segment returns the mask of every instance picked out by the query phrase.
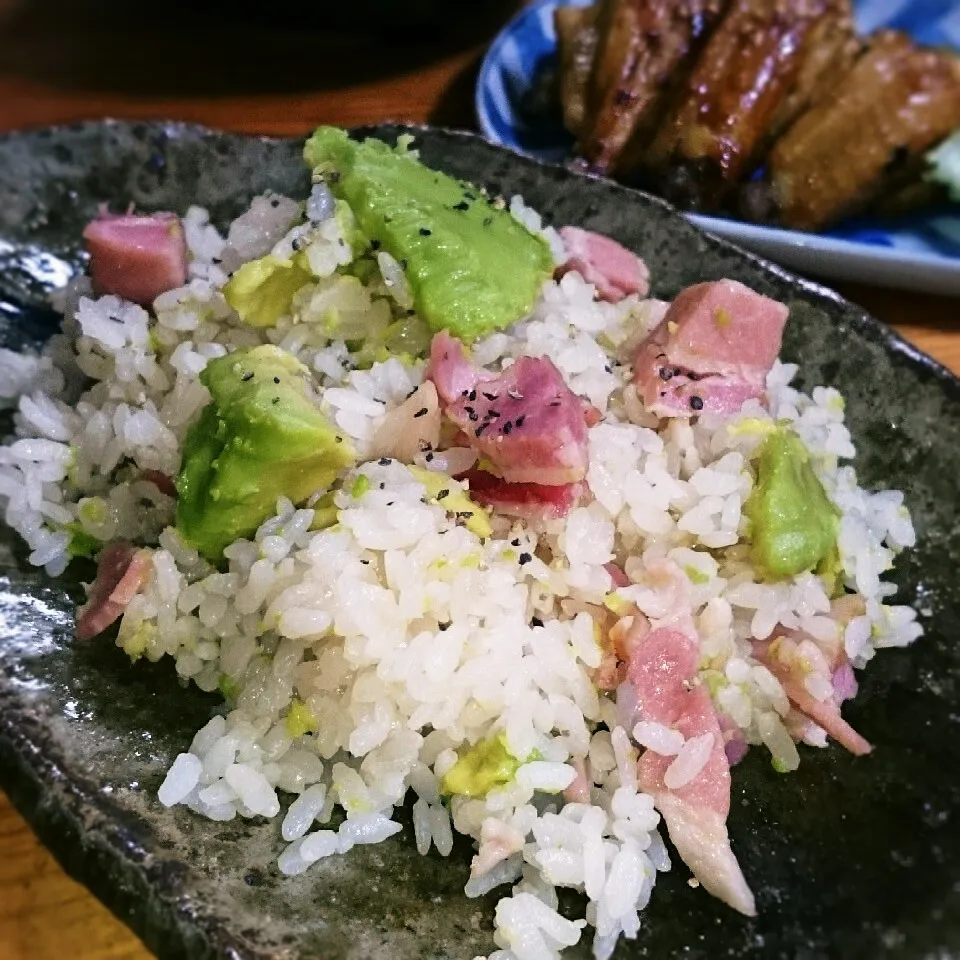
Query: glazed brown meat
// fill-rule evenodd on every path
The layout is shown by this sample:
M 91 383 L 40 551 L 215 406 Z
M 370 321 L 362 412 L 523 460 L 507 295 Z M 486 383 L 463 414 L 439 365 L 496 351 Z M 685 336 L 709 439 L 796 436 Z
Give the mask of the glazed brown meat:
M 564 125 L 572 134 L 579 137 L 587 114 L 587 91 L 597 45 L 597 6 L 580 7 L 560 6 L 554 10 L 554 19 L 558 42 L 560 95 Z
M 850 0 L 834 0 L 810 30 L 801 52 L 801 59 L 793 85 L 786 93 L 773 115 L 760 152 L 765 154 L 767 150 L 805 110 L 817 103 L 840 83 L 852 66 L 865 45 L 856 33 Z
M 874 34 L 867 49 L 841 83 L 819 103 L 806 112 L 775 145 L 768 160 L 768 180 L 777 220 L 785 226 L 814 231 L 844 216 L 864 211 L 877 199 L 906 187 L 916 174 L 922 155 L 960 125 L 960 59 L 950 52 L 917 47 L 907 36 L 891 30 Z
M 662 193 L 682 206 L 716 210 L 732 187 L 758 164 L 768 128 L 788 93 L 795 89 L 803 60 L 802 53 L 818 21 L 830 5 L 830 0 L 735 0 L 707 42 L 642 161 Z
M 700 42 L 715 21 L 726 0 L 601 0 L 598 10 L 596 56 L 591 76 L 588 103 L 589 119 L 580 142 L 580 152 L 597 172 L 618 172 L 623 150 L 631 139 L 645 139 L 644 132 L 652 133 L 659 121 L 672 80 L 694 56 Z

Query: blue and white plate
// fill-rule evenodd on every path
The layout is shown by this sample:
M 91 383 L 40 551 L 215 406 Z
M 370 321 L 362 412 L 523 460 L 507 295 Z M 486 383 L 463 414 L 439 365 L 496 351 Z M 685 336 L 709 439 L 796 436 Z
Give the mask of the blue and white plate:
M 689 218 L 705 229 L 799 271 L 820 276 L 960 296 L 960 207 L 954 205 L 892 222 L 861 220 L 844 224 L 823 233 L 813 234 L 754 225 L 732 219 L 691 214 Z M 481 129 L 488 138 L 524 154 L 552 162 L 561 162 L 572 157 L 573 140 L 560 123 L 559 108 L 549 106 L 542 79 L 554 68 L 557 50 L 552 11 L 566 1 L 582 6 L 591 0 L 535 0 L 507 25 L 491 45 L 481 68 L 476 91 L 476 108 Z M 858 24 L 864 33 L 885 26 L 906 30 L 922 43 L 960 47 L 960 0 L 854 0 Z

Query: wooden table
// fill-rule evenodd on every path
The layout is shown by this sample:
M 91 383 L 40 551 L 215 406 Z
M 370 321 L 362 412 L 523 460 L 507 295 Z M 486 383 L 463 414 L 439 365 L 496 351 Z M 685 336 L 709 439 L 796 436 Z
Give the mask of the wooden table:
M 459 36 L 422 41 L 392 38 L 388 41 L 333 35 L 321 23 L 280 25 L 238 23 L 233 13 L 227 26 L 194 9 L 168 11 L 166 18 L 145 31 L 128 12 L 141 4 L 76 4 L 69 0 L 23 2 L 0 0 L 0 131 L 103 116 L 192 120 L 227 129 L 283 135 L 304 134 L 319 123 L 352 124 L 394 119 L 473 127 L 472 92 L 480 55 L 504 14 L 502 9 Z M 0 793 L 0 959 L 5 960 L 53 960 L 68 951 L 74 960 L 145 960 L 149 955 L 141 942 L 63 872 Z M 839 289 L 949 367 L 960 372 L 960 301 L 844 284 Z M 202 16 L 199 25 L 188 31 L 193 15 Z

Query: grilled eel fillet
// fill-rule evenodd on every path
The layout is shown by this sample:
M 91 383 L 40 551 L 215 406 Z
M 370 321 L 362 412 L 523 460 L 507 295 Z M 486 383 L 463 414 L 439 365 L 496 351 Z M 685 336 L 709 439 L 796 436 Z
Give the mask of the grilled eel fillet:
M 913 179 L 925 153 L 960 125 L 960 58 L 948 51 L 917 47 L 907 35 L 887 30 L 872 35 L 867 48 L 843 80 L 830 94 L 802 115 L 769 153 L 766 191 L 774 209 L 772 220 L 794 229 L 817 230 L 842 217 L 862 212 L 879 199 L 902 191 Z
M 832 5 L 830 0 L 734 0 L 708 41 L 641 162 L 660 192 L 681 206 L 715 210 L 741 178 L 756 166 L 766 133 L 788 93 L 796 90 L 804 51 L 818 21 Z
M 594 171 L 615 172 L 622 152 L 630 139 L 640 130 L 653 130 L 659 121 L 671 79 L 695 53 L 701 39 L 714 23 L 726 0 L 600 0 L 598 7 L 596 52 L 588 90 L 588 123 L 582 133 L 579 150 Z
M 833 0 L 809 32 L 801 53 L 801 60 L 794 82 L 775 111 L 758 152 L 760 156 L 765 156 L 772 145 L 806 109 L 818 102 L 832 90 L 850 70 L 865 45 L 856 32 L 850 0 Z
M 560 96 L 565 128 L 576 137 L 580 136 L 587 114 L 587 91 L 598 40 L 597 25 L 598 5 L 592 5 L 587 7 L 559 6 L 554 10 L 554 22 L 558 40 Z

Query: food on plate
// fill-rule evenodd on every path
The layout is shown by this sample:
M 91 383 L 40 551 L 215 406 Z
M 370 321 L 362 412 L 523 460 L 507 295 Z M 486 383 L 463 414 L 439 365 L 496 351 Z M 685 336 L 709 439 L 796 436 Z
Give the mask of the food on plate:
M 592 933 L 594 955 L 606 959 L 621 936 L 635 937 L 659 871 L 688 870 L 708 892 L 746 915 L 766 905 L 728 827 L 733 769 L 749 751 L 785 775 L 801 763 L 800 744 L 868 753 L 872 744 L 841 715 L 861 669 L 884 647 L 908 645 L 922 633 L 912 609 L 890 602 L 896 587 L 882 579 L 915 534 L 901 493 L 859 487 L 840 393 L 790 386 L 798 368 L 779 359 L 788 307 L 729 279 L 695 284 L 667 302 L 649 296 L 650 273 L 634 251 L 574 224 L 555 231 L 517 197 L 508 201 L 424 167 L 406 137 L 395 147 L 321 127 L 305 147 L 314 182 L 306 200 L 262 195 L 222 234 L 199 206 L 158 220 L 184 237 L 184 267 L 149 302 L 135 302 L 136 280 L 159 277 L 148 262 L 103 287 L 80 275 L 56 296 L 64 327 L 40 356 L 0 354 L 0 362 L 31 370 L 14 414 L 15 434 L 0 450 L 0 497 L 34 564 L 59 576 L 76 556 L 98 561 L 76 621 L 80 641 L 115 643 L 133 660 L 171 658 L 181 679 L 222 695 L 224 705 L 172 762 L 157 799 L 218 821 L 262 816 L 279 820 L 278 869 L 288 875 L 403 831 L 396 808 L 412 802 L 413 840 L 421 854 L 450 855 L 455 831 L 475 842 L 467 896 L 502 889 L 493 930 L 497 960 L 541 960 Z M 558 887 L 584 894 L 573 920 L 557 911 Z
M 960 125 L 960 59 L 953 51 L 923 47 L 898 31 L 883 30 L 863 39 L 855 34 L 850 0 L 733 0 L 729 2 L 639 3 L 628 0 L 598 0 L 592 7 L 555 9 L 559 50 L 558 86 L 566 127 L 577 139 L 576 151 L 590 169 L 651 188 L 684 208 L 732 213 L 747 219 L 805 230 L 820 230 L 857 213 L 898 214 L 949 198 L 941 182 L 942 160 L 936 150 Z
M 686 206 L 715 209 L 720 206 L 733 186 L 759 165 L 758 146 L 796 78 L 815 25 L 827 7 L 824 0 L 733 0 L 707 39 L 686 80 L 680 84 L 656 130 L 644 145 L 639 164 L 670 198 Z
M 769 155 L 764 185 L 769 188 L 773 219 L 805 229 L 818 229 L 841 217 L 866 211 L 874 201 L 918 181 L 926 167 L 928 151 L 951 134 L 960 122 L 960 60 L 953 53 L 919 48 L 905 35 L 892 31 L 875 33 L 851 70 L 823 100 L 812 106 L 774 146 Z M 848 138 L 850 129 L 857 129 L 856 149 L 838 151 L 837 144 Z
M 563 86 L 560 93 L 565 127 L 578 135 L 587 114 L 587 92 L 597 40 L 596 15 L 598 8 L 594 6 L 582 7 L 566 6 L 557 8 L 555 18 L 559 56 L 562 64 L 560 75 Z
M 677 87 L 676 79 L 696 54 L 705 33 L 716 19 L 721 7 L 721 0 L 684 0 L 680 3 L 662 0 L 642 4 L 632 0 L 606 0 L 597 5 L 594 61 L 587 83 L 585 114 L 580 125 L 580 136 L 584 154 L 595 168 L 602 170 L 614 167 L 624 150 L 643 143 L 658 126 L 671 100 L 671 91 Z M 591 25 L 581 26 L 581 31 L 591 30 Z
M 97 219 L 88 224 L 82 235 L 90 258 L 90 273 L 94 291 L 99 294 L 114 294 L 136 303 L 149 304 L 162 292 L 182 285 L 186 281 L 187 251 L 179 218 L 171 213 L 158 213 L 146 216 L 126 215 L 112 215 L 104 211 Z

